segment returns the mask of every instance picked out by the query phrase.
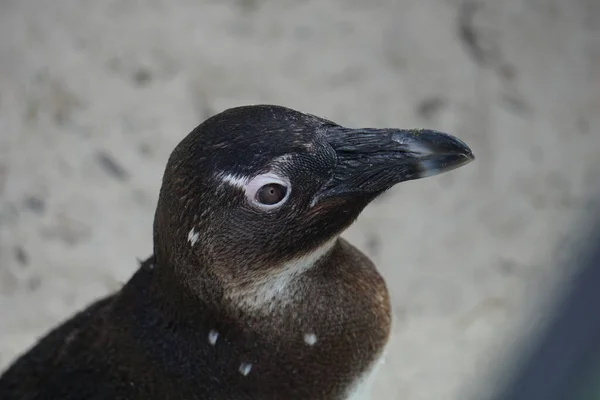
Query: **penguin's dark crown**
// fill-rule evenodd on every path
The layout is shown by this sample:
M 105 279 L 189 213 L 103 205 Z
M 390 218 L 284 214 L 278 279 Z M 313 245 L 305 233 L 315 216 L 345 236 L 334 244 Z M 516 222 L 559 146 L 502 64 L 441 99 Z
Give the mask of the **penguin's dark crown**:
M 234 293 L 252 295 L 255 303 L 262 302 L 256 291 L 266 292 L 266 300 L 285 287 L 286 282 L 314 265 L 331 248 L 342 231 L 354 221 L 367 204 L 380 194 L 400 182 L 438 174 L 461 166 L 473 160 L 473 153 L 463 142 L 447 134 L 430 130 L 376 129 L 349 129 L 327 120 L 279 106 L 258 105 L 233 108 L 211 117 L 194 129 L 174 150 L 166 167 L 155 219 L 155 255 L 159 264 L 169 265 L 184 280 L 209 277 L 220 286 L 220 294 L 231 298 Z

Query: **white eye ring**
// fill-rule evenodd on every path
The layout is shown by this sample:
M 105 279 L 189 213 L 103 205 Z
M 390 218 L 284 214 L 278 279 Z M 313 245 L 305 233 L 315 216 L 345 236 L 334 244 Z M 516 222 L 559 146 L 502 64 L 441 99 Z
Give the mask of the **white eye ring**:
M 246 197 L 251 204 L 263 210 L 270 210 L 278 208 L 287 202 L 291 193 L 291 185 L 288 180 L 271 173 L 267 173 L 254 177 L 245 187 Z M 274 204 L 265 204 L 258 201 L 257 197 L 259 190 L 265 186 L 272 184 L 279 185 L 285 187 L 286 191 L 284 197 Z

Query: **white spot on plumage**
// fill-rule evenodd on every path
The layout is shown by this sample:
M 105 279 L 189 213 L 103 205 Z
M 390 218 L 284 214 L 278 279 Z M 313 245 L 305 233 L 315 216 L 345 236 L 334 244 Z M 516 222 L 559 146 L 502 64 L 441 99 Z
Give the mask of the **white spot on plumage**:
M 193 228 L 189 231 L 188 236 L 188 242 L 190 242 L 191 246 L 194 246 L 198 240 L 199 238 L 199 232 L 196 232 L 194 228 Z
M 216 330 L 212 330 L 209 332 L 208 339 L 209 343 L 214 346 L 216 343 L 218 339 L 219 334 Z
M 249 181 L 249 178 L 246 177 L 241 175 L 236 175 L 229 173 L 219 173 L 218 178 L 223 182 L 231 185 L 240 189 L 245 189 L 245 187 Z
M 317 336 L 313 333 L 308 333 L 304 335 L 304 341 L 307 345 L 312 346 L 317 343 Z
M 252 364 L 248 363 L 241 363 L 240 368 L 239 366 L 239 371 L 243 376 L 247 376 L 250 372 L 252 368 Z

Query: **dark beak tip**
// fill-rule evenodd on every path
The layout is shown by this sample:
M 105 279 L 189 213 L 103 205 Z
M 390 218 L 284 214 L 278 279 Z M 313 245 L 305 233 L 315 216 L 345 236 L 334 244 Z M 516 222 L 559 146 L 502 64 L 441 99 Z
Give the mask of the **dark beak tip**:
M 416 141 L 415 145 L 428 150 L 423 152 L 414 159 L 420 165 L 421 171 L 421 178 L 445 173 L 454 170 L 472 162 L 475 160 L 475 155 L 469 146 L 460 139 L 452 135 L 446 133 L 435 131 L 428 131 L 427 134 L 422 136 L 420 141 Z
M 461 142 L 464 146 L 464 150 L 463 155 L 468 159 L 468 163 L 472 162 L 476 160 L 476 157 L 474 153 L 471 148 L 461 141 Z
M 476 161 L 475 160 L 476 158 L 474 154 L 471 150 L 470 148 L 466 147 L 466 150 L 468 151 L 463 152 L 463 155 L 466 159 L 467 157 L 468 162 Z
M 455 137 L 453 137 L 459 149 L 459 151 L 457 152 L 461 153 L 467 158 L 471 161 L 475 161 L 475 156 L 473 152 L 469 146 L 466 143 L 459 139 Z
M 459 165 L 459 166 L 463 166 L 472 163 L 474 160 L 475 162 L 475 157 L 473 153 L 471 152 L 472 153 L 464 154 L 462 155 L 463 159 L 463 160 Z
M 440 145 L 439 147 L 440 153 L 447 151 L 451 153 L 459 154 L 463 155 L 471 161 L 475 159 L 474 154 L 472 150 L 464 141 L 453 135 L 445 133 L 439 132 L 440 138 Z
M 455 159 L 455 166 L 450 169 L 455 169 L 466 165 L 471 163 L 475 160 L 475 156 L 472 150 L 463 142 L 458 139 L 456 139 L 460 145 L 460 149 L 456 149 L 456 150 L 448 153 L 447 157 Z M 441 158 L 445 158 L 443 154 L 439 154 Z

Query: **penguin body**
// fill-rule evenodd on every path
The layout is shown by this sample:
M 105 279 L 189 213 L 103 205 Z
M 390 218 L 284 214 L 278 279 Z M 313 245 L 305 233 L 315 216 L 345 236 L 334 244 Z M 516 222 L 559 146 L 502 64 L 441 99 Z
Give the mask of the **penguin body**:
M 279 106 L 249 106 L 230 109 L 203 122 L 174 149 L 165 171 L 154 222 L 154 252 L 119 292 L 98 301 L 49 333 L 10 366 L 0 379 L 1 400 L 157 399 L 214 399 L 218 400 L 283 399 L 361 400 L 369 397 L 365 389 L 382 356 L 390 334 L 391 310 L 387 286 L 370 259 L 339 236 L 375 197 L 399 182 L 448 171 L 474 159 L 469 148 L 457 139 L 435 131 L 348 129 L 327 120 Z

